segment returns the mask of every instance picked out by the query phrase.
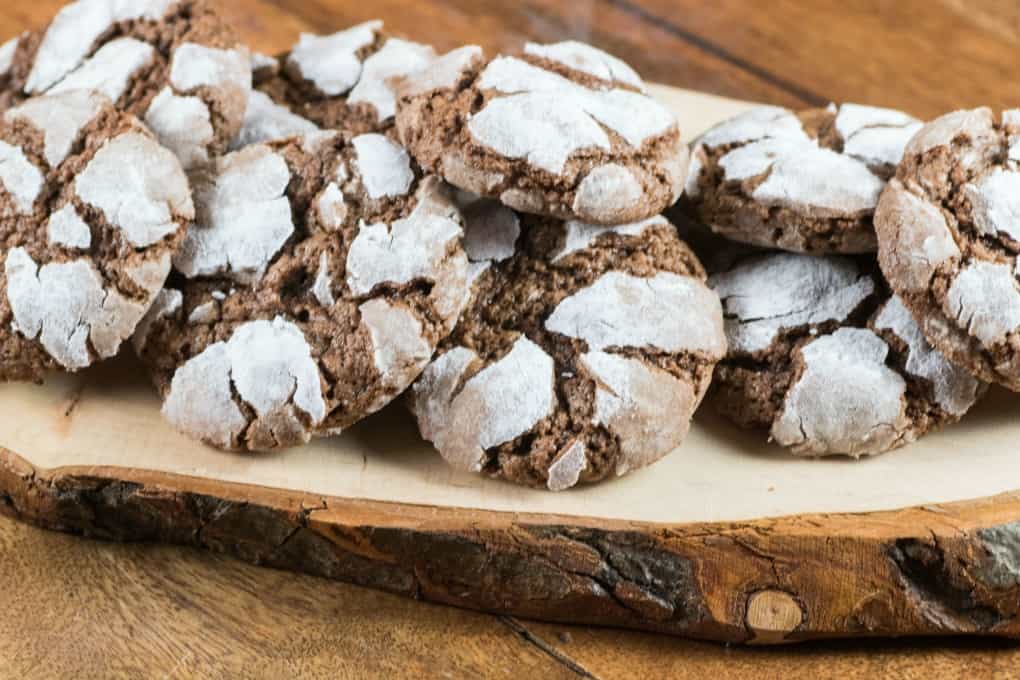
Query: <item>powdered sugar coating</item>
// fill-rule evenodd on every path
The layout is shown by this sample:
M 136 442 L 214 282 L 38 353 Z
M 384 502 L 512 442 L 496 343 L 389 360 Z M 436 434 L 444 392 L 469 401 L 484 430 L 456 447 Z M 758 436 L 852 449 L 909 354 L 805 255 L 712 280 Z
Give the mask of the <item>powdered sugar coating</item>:
M 895 110 L 847 103 L 839 106 L 835 120 L 835 128 L 844 141 L 843 153 L 869 164 L 879 165 L 883 164 L 894 165 L 898 164 L 902 158 L 906 145 L 922 126 L 921 122 L 905 113 Z
M 362 323 L 368 330 L 372 341 L 374 361 L 383 385 L 391 390 L 401 391 L 415 379 L 425 367 L 433 353 L 433 347 L 424 339 L 422 323 L 407 307 L 378 298 L 363 303 L 359 308 Z M 393 395 L 387 394 L 377 406 L 381 408 Z
M 380 50 L 366 59 L 358 82 L 350 92 L 348 99 L 349 104 L 365 103 L 372 106 L 380 123 L 386 122 L 393 118 L 396 110 L 396 96 L 388 81 L 394 77 L 405 76 L 428 66 L 437 57 L 434 49 L 430 46 L 390 37 Z
M 504 261 L 515 253 L 515 245 L 521 232 L 520 218 L 514 211 L 495 201 L 484 199 L 473 200 L 464 208 L 465 220 L 464 248 L 470 261 L 476 263 L 483 262 Z
M 880 453 L 896 446 L 909 426 L 905 411 L 906 384 L 901 376 L 884 364 L 889 348 L 882 339 L 867 329 L 841 328 L 833 333 L 814 340 L 799 350 L 805 363 L 804 372 L 788 392 L 780 415 L 773 426 L 771 433 L 776 442 L 804 455 L 846 454 L 855 457 Z
M 308 344 L 299 328 L 279 317 L 271 321 L 254 321 L 239 325 L 228 341 L 215 343 L 180 367 L 174 376 L 162 410 L 166 418 L 185 433 L 226 448 L 246 428 L 252 428 L 283 446 L 305 442 L 310 438 L 310 430 L 326 416 L 319 373 Z M 233 399 L 232 388 L 239 398 L 254 411 L 254 418 L 250 423 Z
M 566 231 L 565 240 L 562 248 L 553 255 L 552 261 L 557 262 L 573 253 L 585 250 L 595 242 L 601 236 L 612 233 L 628 236 L 638 236 L 650 227 L 664 224 L 668 222 L 662 216 L 656 216 L 640 222 L 611 226 L 593 225 L 577 221 L 569 221 L 565 223 Z
M 96 92 L 85 90 L 79 90 L 61 94 L 31 99 L 7 111 L 4 116 L 7 121 L 23 120 L 44 133 L 44 157 L 51 168 L 55 168 L 65 160 L 82 129 L 95 119 L 103 108 L 110 106 L 110 102 L 102 95 Z
M 98 38 L 116 23 L 133 19 L 160 20 L 178 0 L 78 0 L 63 7 L 54 18 L 47 30 L 39 47 L 25 86 L 26 94 L 39 94 L 54 86 L 83 62 Z
M 698 138 L 695 142 L 695 146 L 714 147 L 749 142 L 767 138 L 783 139 L 808 142 L 809 138 L 797 116 L 790 110 L 773 106 L 759 106 L 751 109 L 713 127 Z
M 317 132 L 319 128 L 309 120 L 292 112 L 285 106 L 275 103 L 267 94 L 254 89 L 250 96 L 241 130 L 233 142 L 231 148 L 236 150 L 256 143 Z
M 326 251 L 320 255 L 318 271 L 311 290 L 313 295 L 320 304 L 325 307 L 330 307 L 334 305 L 336 301 L 332 291 L 332 282 L 329 267 L 329 255 Z
M 555 405 L 553 359 L 538 346 L 522 335 L 505 356 L 473 375 L 458 391 L 457 386 L 469 366 L 476 358 L 473 352 L 465 348 L 456 348 L 442 355 L 427 368 L 415 390 L 420 405 L 416 410 L 419 414 L 423 435 L 433 441 L 448 463 L 461 469 L 479 472 L 484 461 L 485 450 L 511 440 L 530 430 L 541 420 L 551 413 Z
M 7 41 L 0 46 L 0 77 L 7 75 L 10 72 L 15 54 L 22 38 L 18 36 Z
M 250 82 L 251 65 L 250 54 L 246 49 L 220 49 L 194 43 L 183 43 L 174 51 L 170 72 L 170 84 L 181 93 L 189 93 L 201 87 L 241 87 L 243 83 Z
M 423 68 L 410 74 L 401 85 L 400 94 L 404 96 L 413 96 L 436 90 L 453 88 L 462 76 L 483 58 L 483 51 L 478 45 L 468 45 L 451 51 L 439 57 Z
M 766 175 L 765 180 L 752 190 L 751 197 L 768 205 L 815 208 L 828 211 L 835 215 L 854 215 L 873 210 L 885 183 L 860 162 L 812 143 L 770 138 L 747 144 L 728 153 L 719 162 L 727 181 L 738 181 Z
M 88 224 L 83 221 L 72 204 L 68 204 L 50 216 L 47 222 L 47 235 L 48 241 L 51 245 L 74 249 L 88 249 L 91 244 L 91 232 Z
M 331 182 L 320 195 L 316 203 L 316 207 L 320 223 L 326 230 L 335 230 L 340 228 L 347 218 L 348 210 L 344 196 L 336 182 Z
M 579 441 L 575 441 L 564 450 L 549 468 L 546 486 L 550 491 L 562 491 L 574 487 L 580 479 L 580 475 L 586 468 L 588 463 L 584 444 Z
M 698 280 L 662 271 L 649 279 L 610 270 L 590 286 L 563 300 L 545 322 L 545 328 L 553 332 L 584 340 L 592 352 L 617 347 L 649 348 L 669 352 L 702 352 L 719 357 L 725 352 L 719 300 L 715 294 Z
M 462 227 L 455 218 L 456 211 L 437 194 L 438 187 L 430 182 L 421 191 L 418 203 L 411 214 L 388 225 L 384 223 L 368 224 L 362 222 L 357 236 L 349 249 L 346 266 L 348 288 L 356 295 L 367 295 L 377 286 L 384 283 L 405 284 L 417 279 L 436 280 L 443 276 L 439 269 L 445 256 L 462 236 Z M 453 287 L 461 291 L 464 283 Z
M 596 121 L 579 108 L 567 106 L 553 93 L 537 92 L 495 99 L 470 120 L 469 129 L 474 138 L 484 145 L 509 158 L 524 158 L 535 167 L 557 174 L 563 171 L 568 157 L 578 150 L 591 147 L 610 150 L 610 139 Z
M 902 294 L 927 291 L 935 271 L 939 265 L 962 256 L 945 216 L 938 207 L 908 191 L 898 179 L 894 179 L 883 194 L 875 216 L 876 225 L 881 225 L 880 253 L 884 266 L 897 273 L 890 282 Z
M 137 247 L 148 247 L 178 230 L 174 217 L 182 217 L 191 220 L 195 214 L 188 180 L 173 155 L 154 141 L 150 136 L 139 132 L 129 132 L 107 140 L 74 181 L 75 191 L 82 201 L 102 211 L 109 222 L 121 230 L 128 241 Z
M 963 369 L 952 364 L 940 353 L 929 345 L 921 330 L 899 297 L 893 296 L 883 307 L 873 323 L 878 330 L 889 329 L 907 345 L 906 371 L 931 383 L 935 401 L 942 409 L 955 416 L 963 416 L 976 402 L 982 390 L 982 384 Z
M 22 149 L 0 140 L 0 187 L 5 190 L 12 199 L 18 214 L 29 215 L 33 214 L 35 202 L 41 193 L 44 183 L 44 178 L 41 171 L 26 156 Z M 7 211 L 0 211 L 1 216 Z
M 206 276 L 217 274 L 226 275 L 241 283 L 250 283 L 259 279 L 272 259 L 293 232 L 294 228 L 290 202 L 285 193 L 291 178 L 290 171 L 284 158 L 263 145 L 255 145 L 219 159 L 212 177 L 198 182 L 195 191 L 198 213 L 195 226 L 190 229 L 173 264 L 187 277 Z
M 752 353 L 767 350 L 782 330 L 831 321 L 842 322 L 869 297 L 875 292 L 875 282 L 871 276 L 862 274 L 853 260 L 839 257 L 819 257 L 783 253 L 752 258 L 741 263 L 729 271 L 716 274 L 710 278 L 709 284 L 723 301 L 726 335 L 731 352 Z
M 382 21 L 370 21 L 327 36 L 318 36 L 310 34 L 302 34 L 297 45 L 292 50 L 287 60 L 289 66 L 297 70 L 300 76 L 314 84 L 319 91 L 328 96 L 337 96 L 350 91 L 361 77 L 363 65 L 357 53 L 373 43 L 382 27 Z
M 965 194 L 971 203 L 974 223 L 980 233 L 989 236 L 1005 235 L 1016 241 L 1020 241 L 1020 171 L 997 167 L 974 183 L 970 183 L 965 186 Z
M 590 352 L 580 357 L 580 362 L 596 381 L 594 422 L 604 426 L 618 438 L 622 457 L 617 463 L 616 474 L 621 475 L 631 470 L 646 466 L 669 453 L 682 443 L 689 429 L 697 398 L 690 383 L 681 381 L 665 371 L 650 366 L 643 361 L 603 352 Z
M 677 124 L 671 113 L 646 96 L 625 90 L 590 90 L 554 73 L 512 57 L 499 57 L 491 62 L 479 76 L 478 87 L 483 90 L 494 90 L 507 96 L 493 98 L 469 123 L 469 131 L 480 143 L 509 158 L 524 158 L 537 167 L 558 175 L 563 171 L 567 158 L 577 151 L 588 148 L 611 149 L 611 143 L 601 125 L 607 126 L 636 148 L 652 137 L 666 133 Z
M 156 56 L 156 50 L 150 44 L 131 38 L 119 38 L 103 45 L 80 66 L 47 91 L 48 95 L 77 90 L 95 90 L 101 92 L 113 101 L 119 100 L 125 92 L 131 79 L 139 72 L 152 64 Z
M 644 84 L 640 77 L 628 64 L 610 54 L 587 44 L 576 41 L 565 41 L 559 43 L 543 45 L 534 43 L 527 43 L 524 49 L 525 54 L 559 63 L 570 68 L 609 82 L 621 82 L 643 91 Z
M 91 346 L 101 359 L 114 355 L 122 342 L 130 336 L 148 308 L 146 303 L 126 299 L 114 290 L 106 290 L 98 273 L 87 260 L 81 259 L 39 266 L 23 247 L 18 246 L 8 251 L 5 261 L 5 272 L 7 279 L 7 296 L 14 319 L 14 329 L 26 338 L 38 340 L 49 354 L 63 367 L 74 371 L 92 364 Z
M 182 96 L 175 94 L 171 88 L 167 87 L 158 93 L 151 103 L 145 117 L 146 124 L 156 133 L 161 142 L 174 152 L 186 168 L 192 168 L 205 164 L 208 160 L 208 145 L 212 143 L 215 133 L 208 108 L 200 98 L 192 96 Z
M 356 160 L 363 184 L 370 198 L 396 197 L 406 195 L 414 179 L 409 155 L 405 149 L 384 135 L 376 134 L 362 134 L 351 140 L 356 153 Z
M 944 115 L 925 125 L 909 142 L 905 151 L 905 155 L 918 156 L 938 146 L 949 146 L 954 139 L 962 135 L 968 137 L 977 142 L 976 146 L 982 146 L 987 142 L 992 141 L 993 134 L 994 118 L 990 109 L 983 107 L 977 109 L 956 111 Z
M 989 348 L 1003 341 L 1020 328 L 1020 289 L 1014 269 L 1010 265 L 979 261 L 973 261 L 960 271 L 951 284 L 946 299 L 946 313 L 971 335 L 979 340 L 985 348 Z
M 630 206 L 640 200 L 644 192 L 643 188 L 638 180 L 628 168 L 617 164 L 599 165 L 586 175 L 579 185 L 575 197 L 573 209 L 576 213 L 596 216 L 602 222 L 620 221 L 621 217 Z

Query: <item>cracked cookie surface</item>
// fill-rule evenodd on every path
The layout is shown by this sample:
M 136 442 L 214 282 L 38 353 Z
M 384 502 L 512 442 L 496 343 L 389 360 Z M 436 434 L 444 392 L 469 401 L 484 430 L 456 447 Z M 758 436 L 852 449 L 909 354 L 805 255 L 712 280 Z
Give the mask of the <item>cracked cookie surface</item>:
M 172 257 L 195 215 L 189 184 L 177 158 L 155 140 L 150 132 L 133 116 L 117 111 L 109 100 L 99 93 L 79 90 L 29 100 L 0 114 L 0 380 L 40 380 L 49 369 L 75 371 L 116 354 L 150 307 L 170 271 Z
M 754 108 L 707 131 L 693 143 L 691 167 L 681 205 L 686 212 L 716 232 L 735 241 L 796 252 L 854 254 L 874 251 L 877 247 L 873 223 L 874 211 L 887 179 L 892 175 L 907 143 L 922 123 L 899 111 L 849 104 L 799 112 L 768 106 Z
M 82 89 L 98 90 L 110 98 L 118 108 L 137 115 L 154 132 L 162 144 L 176 153 L 187 170 L 207 163 L 210 157 L 224 153 L 241 126 L 251 86 L 250 55 L 206 0 L 78 0 L 63 7 L 45 29 L 23 34 L 0 47 L 0 111 L 33 96 Z
M 174 259 L 175 273 L 135 336 L 135 345 L 164 398 L 163 415 L 184 433 L 224 449 L 264 450 L 301 444 L 313 436 L 334 434 L 386 405 L 409 386 L 429 361 L 439 341 L 451 331 L 466 300 L 468 263 L 461 246 L 462 218 L 446 187 L 436 177 L 420 177 L 405 150 L 385 136 L 370 133 L 349 139 L 336 133 L 318 133 L 300 138 L 250 146 L 221 158 L 195 186 L 197 220 Z
M 422 433 L 452 466 L 556 491 L 624 474 L 655 462 L 681 445 L 709 383 L 714 365 L 726 352 L 719 299 L 705 286 L 703 267 L 664 217 L 612 228 L 519 215 L 489 200 L 470 207 L 465 242 L 473 268 L 470 301 L 453 334 L 442 343 L 436 357 L 413 388 L 410 399 Z
M 984 108 L 950 113 L 926 125 L 909 144 L 899 171 L 882 198 L 876 216 L 881 267 L 891 285 L 919 321 L 928 340 L 954 361 L 980 378 L 1020 392 L 1020 167 L 1020 110 L 1005 111 L 998 121 L 990 110 Z
M 747 256 L 727 271 L 714 274 L 708 281 L 722 299 L 729 353 L 716 369 L 714 401 L 723 415 L 742 426 L 767 429 L 773 441 L 799 455 L 874 455 L 902 446 L 935 429 L 960 419 L 984 392 L 985 386 L 929 345 L 900 298 L 886 292 L 872 262 L 837 256 L 819 257 L 786 253 Z
M 393 80 L 424 68 L 433 62 L 437 56 L 432 47 L 386 35 L 381 21 L 369 21 L 330 35 L 303 34 L 291 50 L 277 57 L 259 57 L 253 61 L 255 86 L 242 129 L 234 143 L 236 149 L 248 144 L 308 133 L 318 129 L 339 130 L 353 134 L 388 131 L 393 127 L 396 105 Z
M 422 166 L 463 190 L 496 199 L 522 212 L 608 225 L 635 222 L 657 215 L 676 201 L 683 187 L 690 155 L 673 114 L 645 93 L 642 81 L 626 64 L 606 53 L 581 43 L 568 42 L 549 45 L 528 44 L 520 56 L 499 56 L 488 61 L 479 47 L 463 47 L 439 58 L 432 65 L 407 77 L 399 89 L 397 128 L 401 139 Z

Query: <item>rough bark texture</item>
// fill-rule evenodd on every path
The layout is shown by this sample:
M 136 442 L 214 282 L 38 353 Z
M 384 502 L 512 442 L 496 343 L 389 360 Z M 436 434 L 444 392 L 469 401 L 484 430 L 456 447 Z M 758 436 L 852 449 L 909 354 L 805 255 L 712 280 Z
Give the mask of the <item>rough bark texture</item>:
M 765 644 L 834 637 L 967 634 L 1020 637 L 1020 493 L 973 502 L 861 515 L 816 515 L 723 524 L 669 525 L 438 508 L 309 496 L 277 490 L 120 468 L 66 468 L 54 471 L 38 470 L 14 453 L 0 449 L 0 512 L 39 526 L 113 541 L 155 541 L 191 545 L 223 552 L 257 564 L 298 571 L 455 606 L 552 621 L 618 626 L 721 641 Z

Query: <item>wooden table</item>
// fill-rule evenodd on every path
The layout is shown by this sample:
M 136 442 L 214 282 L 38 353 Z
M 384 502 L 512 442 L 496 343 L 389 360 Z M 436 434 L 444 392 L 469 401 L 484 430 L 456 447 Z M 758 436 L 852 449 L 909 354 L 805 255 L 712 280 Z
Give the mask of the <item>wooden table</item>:
M 422 604 L 342 584 L 251 567 L 213 555 L 172 547 L 111 545 L 48 533 L 0 518 L 0 677 L 108 676 L 215 677 L 363 676 L 690 677 L 744 673 L 762 678 L 836 676 L 1009 677 L 1020 664 L 1020 650 L 1010 643 L 991 641 L 836 643 L 775 650 L 730 648 L 633 633 L 538 624 Z M 771 0 L 767 5 L 754 1 L 649 0 L 477 2 L 473 0 L 355 2 L 350 0 L 223 0 L 245 37 L 261 51 L 286 49 L 300 31 L 329 32 L 368 18 L 384 18 L 391 30 L 434 43 L 443 50 L 470 41 L 495 49 L 512 49 L 523 40 L 553 41 L 571 37 L 589 41 L 624 56 L 650 80 L 737 97 L 794 106 L 825 104 L 830 99 L 900 107 L 926 118 L 954 108 L 985 104 L 998 108 L 1017 105 L 1016 58 L 1020 44 L 1020 5 L 1010 0 L 885 0 Z M 61 4 L 59 0 L 8 0 L 0 10 L 0 39 L 42 22 Z

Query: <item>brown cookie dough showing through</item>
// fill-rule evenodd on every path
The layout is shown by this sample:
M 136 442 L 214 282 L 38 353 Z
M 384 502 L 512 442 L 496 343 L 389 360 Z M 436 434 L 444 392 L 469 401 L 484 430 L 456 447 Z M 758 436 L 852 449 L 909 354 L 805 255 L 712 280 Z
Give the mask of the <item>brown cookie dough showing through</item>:
M 1020 392 L 1020 150 L 1020 109 L 1005 112 L 997 121 L 990 110 L 983 108 L 948 114 L 926 125 L 910 143 L 896 177 L 883 195 L 876 216 L 880 265 L 890 284 L 921 324 L 927 339 L 955 362 L 980 378 Z
M 203 165 L 213 156 L 224 153 L 241 126 L 251 86 L 250 58 L 233 33 L 217 15 L 210 0 L 78 0 L 63 7 L 44 30 L 23 34 L 0 47 L 0 110 L 37 95 L 83 89 L 99 90 L 121 109 L 137 115 L 154 132 L 161 143 L 178 155 L 185 169 Z
M 985 391 L 985 385 L 954 365 L 929 345 L 901 300 L 885 291 L 872 260 L 836 256 L 820 257 L 788 253 L 772 253 L 745 258 L 728 271 L 711 276 L 709 282 L 723 301 L 729 353 L 716 369 L 713 400 L 723 415 L 741 426 L 767 429 L 773 441 L 799 455 L 845 455 L 855 457 L 877 454 L 900 447 L 937 428 L 958 421 Z
M 117 111 L 109 100 L 97 92 L 81 90 L 31 99 L 0 114 L 0 376 L 0 380 L 40 381 L 49 369 L 76 371 L 115 354 L 141 320 L 163 286 L 174 254 L 195 214 L 188 181 L 177 158 L 155 140 L 150 132 L 133 116 Z
M 419 177 L 405 151 L 384 135 L 371 134 L 348 138 L 336 133 L 319 133 L 300 138 L 250 146 L 221 158 L 195 188 L 197 218 L 174 262 L 175 273 L 136 335 L 135 345 L 164 399 L 163 415 L 184 433 L 223 449 L 265 450 L 305 443 L 313 436 L 334 434 L 386 405 L 408 387 L 430 360 L 439 341 L 451 331 L 466 300 L 468 262 L 461 247 L 462 219 L 445 186 L 435 177 Z
M 392 80 L 427 67 L 436 59 L 433 47 L 385 35 L 382 21 L 370 21 L 327 36 L 304 34 L 289 52 L 276 58 L 258 55 L 253 61 L 255 86 L 242 129 L 234 144 L 236 149 L 253 143 L 309 133 L 318 129 L 339 130 L 353 134 L 388 131 L 393 127 L 396 103 Z
M 455 330 L 413 388 L 411 400 L 422 434 L 453 467 L 556 491 L 621 475 L 653 463 L 682 445 L 694 413 L 708 387 L 714 365 L 726 353 L 719 298 L 707 288 L 700 263 L 664 217 L 612 228 L 536 217 L 514 216 L 505 208 L 488 203 L 489 218 L 469 220 L 466 244 L 476 267 L 470 302 Z
M 522 212 L 608 225 L 639 221 L 657 215 L 676 201 L 685 183 L 689 154 L 673 114 L 645 93 L 644 84 L 631 68 L 611 55 L 579 42 L 567 42 L 549 45 L 528 44 L 520 56 L 500 56 L 487 61 L 479 47 L 462 47 L 435 61 L 431 66 L 406 78 L 400 88 L 397 121 L 398 134 L 420 165 L 461 189 L 492 198 Z
M 876 251 L 873 215 L 882 190 L 900 160 L 904 147 L 922 124 L 900 111 L 849 104 L 797 113 L 773 106 L 757 107 L 710 129 L 694 142 L 689 176 L 681 206 L 688 214 L 724 237 L 744 243 L 796 252 L 857 254 Z

